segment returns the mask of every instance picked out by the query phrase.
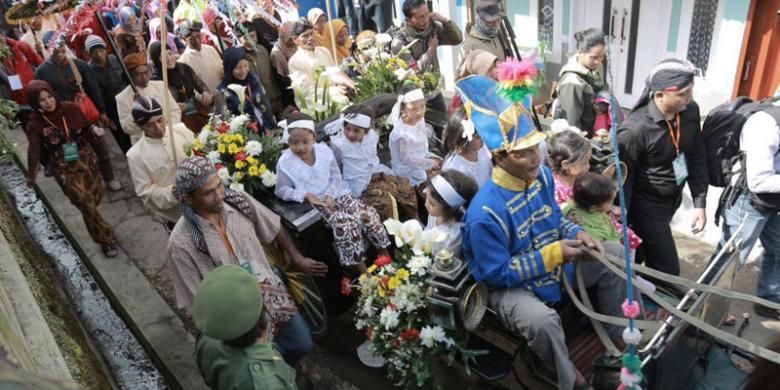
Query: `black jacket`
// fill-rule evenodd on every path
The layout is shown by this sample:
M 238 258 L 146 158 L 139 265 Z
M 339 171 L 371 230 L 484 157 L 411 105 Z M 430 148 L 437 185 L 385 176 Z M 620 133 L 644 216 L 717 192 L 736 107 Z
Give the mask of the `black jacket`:
M 670 123 L 676 135 L 676 120 L 666 121 L 652 99 L 648 104 L 632 112 L 624 122 L 618 132 L 621 160 L 628 164 L 628 178 L 625 185 L 626 200 L 641 199 L 664 203 L 669 202 L 676 202 L 682 191 L 682 185 L 677 185 L 672 164 L 677 155 L 667 124 Z M 706 197 L 708 186 L 708 175 L 706 153 L 701 132 L 699 106 L 693 101 L 680 114 L 680 152 L 685 154 L 688 172 L 687 182 L 693 198 L 694 208 L 704 208 L 706 204 Z
M 74 101 L 75 96 L 79 89 L 76 83 L 76 79 L 70 67 L 67 63 L 64 65 L 55 64 L 53 58 L 50 58 L 35 70 L 35 79 L 43 80 L 49 83 L 57 94 L 57 98 L 61 101 Z M 105 104 L 98 84 L 88 65 L 80 59 L 74 58 L 74 61 L 82 79 L 82 87 L 87 96 L 88 95 L 100 113 L 105 112 Z

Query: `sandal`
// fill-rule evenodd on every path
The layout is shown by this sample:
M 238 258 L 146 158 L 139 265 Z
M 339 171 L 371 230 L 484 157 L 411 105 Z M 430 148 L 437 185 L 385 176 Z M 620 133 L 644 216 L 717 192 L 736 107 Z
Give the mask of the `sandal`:
M 104 245 L 103 244 L 102 249 L 106 257 L 112 258 L 117 256 L 118 254 L 117 249 L 115 245 Z

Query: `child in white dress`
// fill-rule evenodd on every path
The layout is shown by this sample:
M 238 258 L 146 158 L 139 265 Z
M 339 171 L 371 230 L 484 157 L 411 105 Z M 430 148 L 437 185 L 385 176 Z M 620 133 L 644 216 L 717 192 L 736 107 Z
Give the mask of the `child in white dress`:
M 326 126 L 326 131 L 333 135 L 330 140 L 330 146 L 342 170 L 342 177 L 349 188 L 353 197 L 358 198 L 376 209 L 382 220 L 393 218 L 403 220 L 417 217 L 417 201 L 415 191 L 406 177 L 396 177 L 390 168 L 380 163 L 377 151 L 379 136 L 372 127 L 373 119 L 371 111 L 367 108 L 358 104 L 348 107 L 342 114 L 341 118 Z
M 335 158 L 331 150 L 324 144 L 316 143 L 314 122 L 304 114 L 294 111 L 283 125 L 286 129 L 284 139 L 289 145 L 277 162 L 277 182 L 275 194 L 283 200 L 309 203 L 320 211 L 332 230 L 340 262 L 344 267 L 354 268 L 361 273 L 365 272 L 366 251 L 368 242 L 377 249 L 380 255 L 386 254 L 390 243 L 389 238 L 375 210 L 361 201 L 352 197 L 349 189 L 344 184 Z
M 493 167 L 491 154 L 480 137 L 475 130 L 474 124 L 466 117 L 465 110 L 461 108 L 456 111 L 445 126 L 443 133 L 442 149 L 446 157 L 442 166 L 442 170 L 457 170 L 473 178 L 480 187 L 490 179 Z
M 389 139 L 392 168 L 395 175 L 407 177 L 413 186 L 417 187 L 428 179 L 429 173 L 440 169 L 441 161 L 429 152 L 428 139 L 432 131 L 427 126 L 424 119 L 426 107 L 425 95 L 421 89 L 412 89 L 408 91 L 399 96 L 398 101 L 393 108 L 388 121 L 393 127 Z
M 463 217 L 470 201 L 476 195 L 478 188 L 474 179 L 461 172 L 454 170 L 444 170 L 438 175 L 433 177 L 426 188 L 426 200 L 425 205 L 429 215 L 428 229 L 435 227 L 447 235 L 446 239 L 435 244 L 432 252 L 434 256 L 442 250 L 446 249 L 452 252 L 454 256 L 462 258 L 461 247 L 461 232 Z

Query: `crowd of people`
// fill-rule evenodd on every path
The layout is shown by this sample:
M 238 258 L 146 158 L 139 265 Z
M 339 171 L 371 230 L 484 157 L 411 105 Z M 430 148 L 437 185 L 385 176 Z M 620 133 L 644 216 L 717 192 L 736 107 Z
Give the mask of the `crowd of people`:
M 490 286 L 490 303 L 507 329 L 527 339 L 530 348 L 557 373 L 559 389 L 587 389 L 589 385 L 570 360 L 559 315 L 550 305 L 562 299 L 561 272 L 572 278 L 576 264 L 582 268 L 585 283 L 597 291 L 601 312 L 620 317 L 625 283 L 584 254 L 586 248 L 621 256 L 625 230 L 635 261 L 672 275 L 680 275 L 679 259 L 670 225 L 687 183 L 693 199 L 692 234 L 706 227 L 707 153 L 701 132 L 701 115 L 693 97 L 695 69 L 686 60 L 661 60 L 652 70 L 641 98 L 624 119 L 619 111 L 619 143 L 628 174 L 624 181 L 628 227 L 621 225 L 616 180 L 591 170 L 591 141 L 612 127 L 614 101 L 605 78 L 606 36 L 595 28 L 576 33 L 576 51 L 560 72 L 552 114 L 559 124 L 549 133 L 537 127 L 530 103 L 509 102 L 498 94 L 499 68 L 508 59 L 498 34 L 506 13 L 502 0 L 476 0 L 474 21 L 463 32 L 454 22 L 430 10 L 425 0 L 405 0 L 401 9 L 405 24 L 397 28 L 382 20 L 374 26 L 393 35 L 386 49 L 420 68 L 439 73 L 438 46 L 460 46 L 457 92 L 447 103 L 441 91 L 427 95 L 412 85 L 403 85 L 388 119 L 390 161 L 380 161 L 376 113 L 362 103 L 352 104 L 329 126 L 330 141 L 319 143 L 315 120 L 297 110 L 290 86 L 293 79 L 313 84 L 318 71 L 329 68 L 334 85 L 347 93 L 355 88 L 352 69 L 345 65 L 361 43 L 376 33 L 362 30 L 348 9 L 346 19 L 328 20 L 328 14 L 316 8 L 300 19 L 281 23 L 273 1 L 260 2 L 264 13 L 234 21 L 213 7 L 199 8 L 195 1 L 181 0 L 175 9 L 142 9 L 140 2 L 106 10 L 108 31 L 93 29 L 95 14 L 60 40 L 61 29 L 42 17 L 32 18 L 24 31 L 0 32 L 0 67 L 6 96 L 32 111 L 21 117 L 28 140 L 28 183 L 32 186 L 40 169 L 54 178 L 81 213 L 91 237 L 109 258 L 118 255 L 116 235 L 98 209 L 104 189 L 121 191 L 108 150 L 111 136 L 126 156 L 135 194 L 170 233 L 167 266 L 172 276 L 177 306 L 190 309 L 199 332 L 195 356 L 207 384 L 218 389 L 251 382 L 260 388 L 295 388 L 295 366 L 313 347 L 308 326 L 271 257 L 288 259 L 292 269 L 320 278 L 329 271 L 324 262 L 304 256 L 281 223 L 280 217 L 247 193 L 226 188 L 209 158 L 183 155 L 213 113 L 245 114 L 268 135 L 278 131 L 287 147 L 277 162 L 275 196 L 285 201 L 309 204 L 321 213 L 331 230 L 339 264 L 352 277 L 366 272 L 370 252 L 390 257 L 393 245 L 381 221 L 416 219 L 447 234 L 434 251 L 447 250 L 466 260 L 475 279 Z M 758 239 L 765 246 L 757 296 L 780 303 L 780 229 L 777 212 L 757 207 L 750 193 L 780 193 L 778 112 L 769 110 L 749 118 L 742 136 L 748 190 L 724 213 L 726 238 L 747 218 L 750 224 L 743 259 Z M 426 109 L 450 113 L 437 154 L 429 143 L 434 135 L 425 120 Z M 618 347 L 626 347 L 619 328 L 607 326 L 609 336 Z M 759 306 L 759 314 L 778 319 L 780 312 Z M 504 112 L 520 105 L 513 115 Z

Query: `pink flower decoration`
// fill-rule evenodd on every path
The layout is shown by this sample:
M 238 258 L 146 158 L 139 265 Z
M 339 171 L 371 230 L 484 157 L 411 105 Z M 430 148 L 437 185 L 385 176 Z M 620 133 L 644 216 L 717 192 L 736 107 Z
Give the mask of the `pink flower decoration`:
M 627 298 L 622 304 L 621 308 L 625 317 L 633 319 L 637 317 L 640 311 L 639 305 L 637 301 L 629 302 Z

